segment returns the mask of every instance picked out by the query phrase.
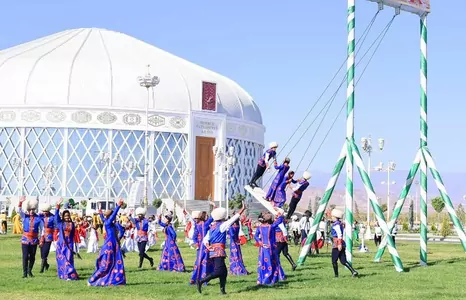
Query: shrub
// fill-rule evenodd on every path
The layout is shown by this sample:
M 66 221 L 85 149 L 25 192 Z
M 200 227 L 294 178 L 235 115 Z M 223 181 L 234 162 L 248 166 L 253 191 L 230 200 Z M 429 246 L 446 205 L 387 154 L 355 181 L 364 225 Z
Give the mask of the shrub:
M 154 199 L 152 203 L 152 204 L 156 209 L 160 208 L 160 207 L 162 204 L 162 200 L 157 198 L 158 199 Z
M 446 237 L 452 233 L 451 231 L 450 222 L 449 218 L 445 216 L 443 219 L 441 226 L 441 230 L 440 231 L 441 235 L 445 238 Z
M 404 231 L 408 231 L 409 230 L 409 226 L 407 222 L 404 222 L 402 225 L 402 230 Z

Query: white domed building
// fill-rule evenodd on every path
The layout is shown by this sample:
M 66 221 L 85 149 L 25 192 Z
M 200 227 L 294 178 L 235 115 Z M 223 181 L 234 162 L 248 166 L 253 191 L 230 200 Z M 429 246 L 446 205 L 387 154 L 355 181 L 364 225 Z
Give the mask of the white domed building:
M 229 194 L 244 193 L 243 187 L 251 176 L 264 146 L 264 128 L 260 111 L 250 95 L 232 80 L 122 33 L 100 29 L 76 29 L 62 32 L 0 51 L 0 199 L 17 199 L 20 195 L 80 198 L 125 198 L 137 202 L 142 200 L 132 195 L 137 176 L 145 173 L 146 157 L 149 204 L 153 198 L 189 199 L 222 201 L 225 197 L 226 173 L 221 153 L 233 146 L 236 163 L 231 170 L 232 181 L 229 186 Z M 159 77 L 160 83 L 152 88 L 141 87 L 137 78 L 148 73 L 148 64 L 152 75 Z M 217 156 L 212 149 L 217 147 Z

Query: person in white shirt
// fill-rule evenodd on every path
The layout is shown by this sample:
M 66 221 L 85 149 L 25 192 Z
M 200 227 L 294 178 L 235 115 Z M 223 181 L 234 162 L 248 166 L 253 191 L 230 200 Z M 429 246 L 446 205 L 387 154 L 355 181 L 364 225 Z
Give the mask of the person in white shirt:
M 395 244 L 395 240 L 398 230 L 398 225 L 396 221 L 394 224 L 394 226 L 392 231 L 392 235 L 393 241 Z
M 301 235 L 300 226 L 300 222 L 298 221 L 298 217 L 295 215 L 294 214 L 291 218 L 292 221 L 290 223 L 289 228 L 293 235 L 294 244 L 297 246 L 299 243 L 299 242 Z
M 301 219 L 299 223 L 299 225 L 301 232 L 301 242 L 303 243 L 304 241 L 307 237 L 310 229 L 314 220 L 312 217 L 312 212 L 308 210 L 306 210 L 303 217 Z
M 376 247 L 379 245 L 380 245 L 382 237 L 382 230 L 378 223 L 378 221 L 374 227 L 375 234 L 374 235 L 374 240 Z

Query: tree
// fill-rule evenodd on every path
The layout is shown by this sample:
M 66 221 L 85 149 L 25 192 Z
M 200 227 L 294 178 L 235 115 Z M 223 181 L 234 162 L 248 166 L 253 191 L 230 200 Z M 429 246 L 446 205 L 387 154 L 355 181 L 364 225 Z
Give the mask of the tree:
M 442 198 L 438 196 L 436 197 L 431 199 L 431 204 L 434 209 L 437 213 L 437 219 L 439 222 L 439 218 L 440 214 L 444 208 L 445 206 L 445 204 Z
M 441 231 L 440 232 L 441 234 L 444 238 L 451 234 L 450 219 L 448 218 L 450 217 L 444 216 L 441 227 Z
M 233 197 L 234 198 L 229 200 L 229 205 L 228 205 L 230 209 L 234 209 L 236 208 L 240 209 L 242 206 L 243 201 L 246 199 L 246 196 L 239 193 L 238 193 Z
M 360 220 L 360 212 L 358 206 L 357 201 L 354 201 L 354 219 L 356 220 Z
M 381 208 L 383 212 L 386 212 L 388 207 L 387 208 L 387 204 L 385 203 L 381 205 Z
M 160 208 L 161 204 L 162 206 L 162 200 L 158 198 L 157 198 L 152 201 L 152 205 L 157 209 Z
M 414 203 L 412 197 L 410 201 L 409 212 L 408 220 L 409 224 L 409 230 L 413 230 L 414 224 Z
M 457 205 L 456 213 L 462 224 L 465 224 L 466 222 L 466 213 L 461 203 Z
M 313 214 L 314 216 L 317 212 L 319 205 L 320 202 L 322 198 L 318 196 L 316 196 L 314 200 Z

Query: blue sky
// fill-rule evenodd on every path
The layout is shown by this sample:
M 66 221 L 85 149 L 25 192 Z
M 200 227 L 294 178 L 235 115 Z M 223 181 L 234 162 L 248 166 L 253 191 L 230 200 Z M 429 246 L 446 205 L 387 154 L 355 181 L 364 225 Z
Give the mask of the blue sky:
M 345 58 L 346 52 L 346 0 L 300 0 L 284 2 L 259 0 L 215 1 L 208 0 L 202 1 L 173 0 L 167 1 L 63 1 L 5 1 L 0 11 L 0 50 L 66 29 L 86 27 L 100 27 L 123 32 L 232 78 L 245 88 L 255 99 L 261 109 L 267 130 L 266 141 L 276 140 L 283 145 L 321 93 Z M 396 19 L 356 90 L 355 125 L 356 140 L 371 133 L 374 138 L 383 137 L 387 140 L 385 152 L 374 154 L 374 164 L 380 160 L 395 160 L 399 169 L 408 169 L 413 159 L 419 143 L 419 17 L 404 12 Z M 466 60 L 464 56 L 464 30 L 466 26 L 461 20 L 466 9 L 466 1 L 452 0 L 447 3 L 433 0 L 432 13 L 428 20 L 429 34 L 429 144 L 440 171 L 457 172 L 464 171 L 465 165 L 464 151 L 466 142 L 462 135 L 466 128 L 463 115 L 465 110 L 464 95 Z M 345 134 L 345 119 L 342 115 L 310 168 L 316 171 L 331 171 L 341 148 Z M 345 100 L 345 90 L 343 88 L 308 153 L 304 151 L 315 130 L 315 125 L 290 154 L 294 163 L 304 158 L 302 166 L 308 165 L 323 137 Z M 358 0 L 356 17 L 357 37 L 361 34 L 377 10 L 377 5 L 371 2 Z M 387 7 L 378 17 L 365 44 L 366 48 L 394 15 L 394 10 Z M 333 85 L 322 103 L 326 102 L 335 90 L 338 83 Z M 362 71 L 362 67 L 356 70 L 356 77 Z M 336 80 L 341 81 L 343 73 Z

